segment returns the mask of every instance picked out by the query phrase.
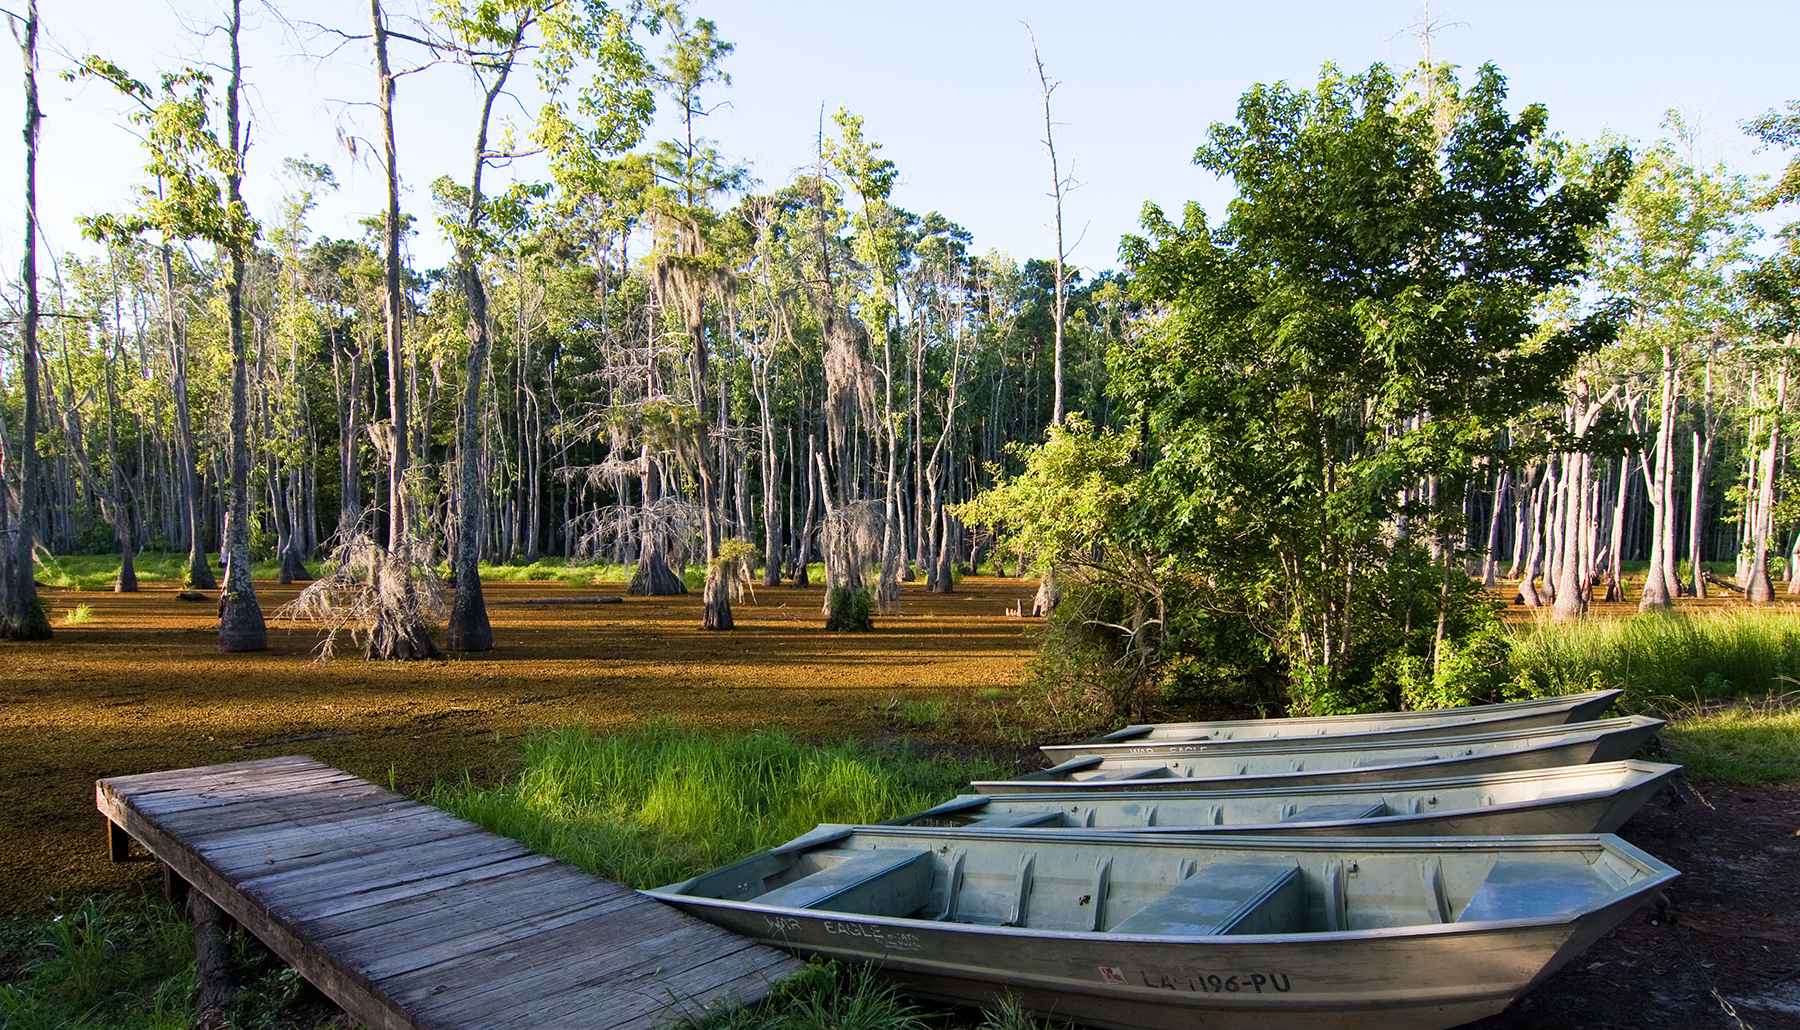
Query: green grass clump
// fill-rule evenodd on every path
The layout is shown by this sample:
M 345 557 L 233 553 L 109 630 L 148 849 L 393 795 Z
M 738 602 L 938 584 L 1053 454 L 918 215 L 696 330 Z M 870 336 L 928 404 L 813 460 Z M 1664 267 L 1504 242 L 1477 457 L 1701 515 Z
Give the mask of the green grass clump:
M 881 821 L 918 811 L 957 793 L 966 782 L 993 770 L 988 764 L 877 750 L 858 744 L 809 745 L 783 733 L 715 734 L 658 725 L 610 735 L 574 728 L 550 732 L 526 743 L 523 771 L 499 787 L 486 788 L 467 783 L 438 786 L 428 800 L 454 813 L 602 876 L 641 888 L 677 881 L 796 837 L 821 823 Z
M 62 625 L 74 627 L 91 623 L 96 617 L 91 605 L 82 603 L 64 612 L 61 621 Z
M 1615 620 L 1594 619 L 1562 624 L 1545 622 L 1521 631 L 1515 639 L 1511 659 L 1514 677 L 1534 694 L 1559 694 L 1598 688 L 1624 689 L 1624 707 L 1637 710 L 1668 710 L 1681 705 L 1768 694 L 1788 679 L 1800 677 L 1800 618 L 1788 611 L 1734 610 L 1683 615 L 1647 615 Z
M 931 728 L 943 723 L 948 711 L 947 702 L 941 698 L 894 698 L 883 709 L 889 720 L 905 728 L 920 730 Z
M 1662 731 L 1663 744 L 1671 757 L 1685 766 L 1686 774 L 1698 779 L 1744 785 L 1800 783 L 1800 709 L 1770 705 L 1742 705 L 1697 712 L 1677 719 Z

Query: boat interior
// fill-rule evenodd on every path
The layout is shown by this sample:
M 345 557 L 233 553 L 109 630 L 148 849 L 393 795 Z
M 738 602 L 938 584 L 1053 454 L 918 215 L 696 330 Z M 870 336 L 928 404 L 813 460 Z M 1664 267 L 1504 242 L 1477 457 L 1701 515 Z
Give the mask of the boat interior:
M 1565 916 L 1599 908 L 1637 890 L 1660 873 L 1652 859 L 1634 855 L 1605 836 L 1527 838 L 1507 844 L 1471 838 L 1420 839 L 1391 845 L 1370 839 L 1331 840 L 1312 847 L 1292 840 L 1269 843 L 1247 838 L 1205 844 L 1119 835 L 1104 841 L 1079 833 L 1026 835 L 966 830 L 824 827 L 800 841 L 666 889 L 665 893 L 795 909 L 1058 931 L 1185 937 L 1231 934 L 1290 934 Z

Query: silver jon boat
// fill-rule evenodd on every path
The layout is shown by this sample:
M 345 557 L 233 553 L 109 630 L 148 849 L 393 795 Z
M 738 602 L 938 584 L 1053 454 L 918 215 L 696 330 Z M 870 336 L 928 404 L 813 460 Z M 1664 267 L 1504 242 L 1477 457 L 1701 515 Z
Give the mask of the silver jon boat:
M 1445 736 L 1510 729 L 1555 726 L 1592 720 L 1604 715 L 1622 691 L 1613 689 L 1495 704 L 1444 709 L 1334 716 L 1143 724 L 1130 725 L 1092 740 L 1070 745 L 1053 745 L 1043 748 L 1066 757 L 1090 752 L 1071 749 L 1128 742 L 1143 743 L 1192 740 L 1284 739 L 1298 737 L 1386 732 L 1425 736 Z
M 1592 765 L 1383 783 L 1228 790 L 1125 793 L 1080 792 L 962 796 L 890 824 L 912 826 L 968 826 L 999 829 L 1067 829 L 1187 835 L 1491 835 L 1616 832 L 1682 767 L 1636 760 Z
M 730 930 L 798 952 L 872 963 L 920 993 L 981 1004 L 1010 993 L 1034 1011 L 1124 1030 L 1185 1030 L 1197 1026 L 1251 1030 L 1437 1030 L 1489 1015 L 1578 955 L 1678 873 L 1614 836 L 1398 838 L 1183 837 L 1108 833 L 824 826 L 794 842 L 649 894 Z
M 1040 749 L 1055 762 L 1086 755 L 1128 754 L 1188 743 L 1195 751 L 1241 744 L 1348 742 L 1450 737 L 1519 729 L 1552 728 L 1588 722 L 1604 714 L 1621 690 L 1602 691 L 1494 705 L 1428 711 L 1308 718 L 1283 718 L 1219 722 L 1147 724 L 1127 727 L 1100 738 L 1076 743 L 1043 745 Z
M 1544 768 L 1628 759 L 1654 736 L 1664 721 L 1640 715 L 1550 728 L 1515 730 L 1456 737 L 1337 743 L 1328 737 L 1313 741 L 1237 742 L 1227 750 L 1194 751 L 1200 743 L 1171 743 L 1135 754 L 1079 757 L 1012 780 L 974 782 L 973 791 L 987 795 L 1069 790 L 1146 791 L 1252 788 L 1338 783 L 1361 783 Z

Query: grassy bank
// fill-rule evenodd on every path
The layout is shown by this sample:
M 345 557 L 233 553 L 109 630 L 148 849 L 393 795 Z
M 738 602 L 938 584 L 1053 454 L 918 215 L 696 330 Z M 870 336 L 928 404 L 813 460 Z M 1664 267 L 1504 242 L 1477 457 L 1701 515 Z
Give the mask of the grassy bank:
M 1800 783 L 1800 707 L 1791 707 L 1779 699 L 1759 704 L 1742 704 L 1699 710 L 1677 718 L 1662 732 L 1663 744 L 1671 759 L 1686 766 L 1686 775 L 1697 780 L 1750 786 Z
M 1672 712 L 1685 706 L 1779 693 L 1800 676 L 1800 617 L 1787 610 L 1736 609 L 1683 615 L 1645 615 L 1624 619 L 1591 619 L 1573 623 L 1542 622 L 1515 631 L 1511 657 L 1513 677 L 1537 694 L 1558 694 L 1598 688 L 1624 689 L 1624 707 L 1640 711 Z
M 995 767 L 988 763 L 875 749 L 862 744 L 809 745 L 783 733 L 716 734 L 655 726 L 606 736 L 583 729 L 567 729 L 535 737 L 526 744 L 522 771 L 499 786 L 440 785 L 427 800 L 456 814 L 602 876 L 641 888 L 665 884 L 788 840 L 824 822 L 878 822 L 931 806 Z
M 0 1025 L 11 1030 L 184 1030 L 193 1025 L 192 1001 L 196 986 L 190 929 L 185 916 L 154 892 L 135 890 L 85 898 L 53 920 L 12 919 L 0 922 Z M 233 934 L 231 964 L 241 986 L 228 1017 L 230 1027 L 296 1030 L 326 1026 L 335 1009 L 307 990 L 304 980 L 244 934 Z

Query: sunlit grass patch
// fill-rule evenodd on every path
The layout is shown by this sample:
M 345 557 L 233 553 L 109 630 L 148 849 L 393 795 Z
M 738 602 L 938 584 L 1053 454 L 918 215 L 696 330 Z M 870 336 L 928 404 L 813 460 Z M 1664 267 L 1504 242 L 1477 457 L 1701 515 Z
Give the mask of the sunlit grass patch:
M 1663 743 L 1672 758 L 1685 766 L 1687 774 L 1698 779 L 1745 785 L 1800 783 L 1800 709 L 1784 703 L 1782 698 L 1767 702 L 1693 711 L 1679 716 L 1662 732 Z
M 1597 688 L 1624 689 L 1624 707 L 1636 710 L 1670 710 L 1681 705 L 1760 695 L 1780 688 L 1785 679 L 1800 677 L 1800 616 L 1785 610 L 1738 609 L 1729 611 L 1663 615 L 1653 614 L 1624 619 L 1591 619 L 1569 623 L 1544 622 L 1518 631 L 1512 653 L 1514 674 L 1531 681 L 1534 693 L 1557 694 Z
M 96 616 L 92 606 L 84 602 L 64 611 L 59 621 L 62 625 L 72 627 L 89 624 L 95 620 Z
M 639 887 L 667 884 L 794 838 L 821 823 L 881 821 L 923 809 L 957 793 L 963 785 L 993 769 L 989 764 L 875 749 L 857 743 L 811 745 L 779 732 L 716 734 L 660 725 L 608 735 L 573 727 L 530 739 L 520 774 L 498 787 L 484 788 L 469 783 L 440 785 L 428 799 L 449 811 L 592 872 Z

